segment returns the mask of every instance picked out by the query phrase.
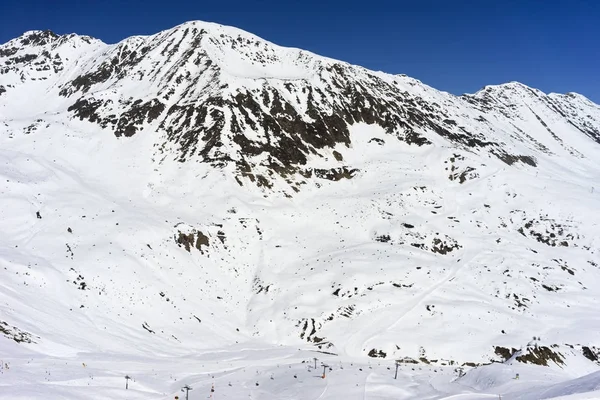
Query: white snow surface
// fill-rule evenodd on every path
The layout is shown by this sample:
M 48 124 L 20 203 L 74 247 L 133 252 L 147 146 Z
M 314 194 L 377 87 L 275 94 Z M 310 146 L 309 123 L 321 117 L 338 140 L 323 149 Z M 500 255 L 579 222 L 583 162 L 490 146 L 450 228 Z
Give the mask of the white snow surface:
M 0 47 L 0 362 L 0 399 L 172 399 L 186 383 L 193 387 L 189 399 L 207 398 L 226 399 L 516 399 L 600 399 L 600 365 L 583 356 L 583 347 L 600 348 L 600 162 L 600 143 L 580 130 L 600 132 L 600 107 L 579 94 L 546 94 L 514 82 L 458 97 L 434 89 L 408 77 L 376 73 L 300 50 L 281 47 L 234 28 L 194 21 L 152 36 L 130 38 L 111 46 L 86 36 L 68 35 L 25 44 L 23 40 L 43 33 L 34 30 Z M 132 99 L 164 99 L 166 106 L 201 103 L 213 95 L 273 87 L 302 114 L 309 101 L 301 88 L 327 81 L 333 65 L 343 65 L 356 80 L 375 76 L 411 98 L 425 101 L 467 130 L 474 130 L 515 153 L 533 156 L 537 166 L 519 162 L 509 165 L 484 150 L 461 146 L 426 129 L 420 133 L 432 143 L 425 146 L 408 145 L 376 124 L 356 123 L 349 126 L 351 143 L 313 152 L 305 167 L 327 169 L 347 166 L 358 170 L 351 179 L 332 181 L 313 176 L 291 193 L 284 178 L 272 178 L 273 188 L 258 187 L 247 179 L 239 184 L 232 163 L 216 167 L 195 154 L 180 163 L 158 120 L 147 122 L 131 137 L 115 137 L 111 128 L 74 117 L 68 109 L 80 96 L 105 101 L 104 118 Z M 145 56 L 86 89 L 76 88 L 74 80 L 118 59 L 133 59 L 132 49 Z M 563 361 L 542 366 L 520 363 L 516 358 L 542 346 L 559 353 Z M 242 155 L 224 126 L 223 147 L 235 161 Z M 244 136 L 267 144 L 270 135 L 245 127 Z M 505 363 L 495 351 L 496 345 L 519 351 Z M 321 366 L 311 369 L 314 356 L 331 367 L 323 380 Z M 416 360 L 399 366 L 398 379 L 394 379 L 394 359 Z M 323 105 L 341 101 L 323 90 Z M 176 240 L 192 234 L 191 249 Z M 270 156 L 258 153 L 253 159 L 258 166 Z M 185 87 L 173 82 L 194 78 L 194 85 Z M 486 101 L 489 109 L 474 108 L 472 101 Z M 208 32 L 201 37 L 185 33 L 194 29 Z M 299 85 L 296 92 L 284 90 L 286 84 Z M 465 375 L 458 378 L 457 366 L 464 364 Z M 133 378 L 125 391 L 125 374 Z

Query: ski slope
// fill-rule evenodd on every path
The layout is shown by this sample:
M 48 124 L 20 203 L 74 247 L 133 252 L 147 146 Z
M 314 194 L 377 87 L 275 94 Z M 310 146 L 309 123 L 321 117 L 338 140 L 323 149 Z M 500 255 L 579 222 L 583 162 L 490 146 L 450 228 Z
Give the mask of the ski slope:
M 176 357 L 123 357 L 116 354 L 96 353 L 69 359 L 37 356 L 5 359 L 10 368 L 3 368 L 0 398 L 15 399 L 50 398 L 57 399 L 114 399 L 162 399 L 185 398 L 180 388 L 190 386 L 189 399 L 342 399 L 437 399 L 481 400 L 490 399 L 531 400 L 550 399 L 575 400 L 600 398 L 600 380 L 597 372 L 576 378 L 566 372 L 535 366 L 493 364 L 471 370 L 460 378 L 454 368 L 426 366 L 400 366 L 396 380 L 394 362 L 345 359 L 308 351 L 300 351 L 285 347 L 266 347 L 255 344 L 227 348 Z M 126 389 L 125 375 L 131 378 Z M 317 357 L 317 369 L 313 367 Z M 321 377 L 325 368 L 325 378 Z

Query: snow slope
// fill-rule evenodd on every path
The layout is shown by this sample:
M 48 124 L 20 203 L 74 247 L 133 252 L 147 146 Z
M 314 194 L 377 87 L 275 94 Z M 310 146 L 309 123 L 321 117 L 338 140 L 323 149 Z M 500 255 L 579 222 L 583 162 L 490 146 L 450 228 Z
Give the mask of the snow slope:
M 88 384 L 97 398 L 121 397 L 122 374 L 137 375 L 128 398 L 170 398 L 183 380 L 196 387 L 208 388 L 213 375 L 224 388 L 220 398 L 354 398 L 505 398 L 585 398 L 596 389 L 600 322 L 596 309 L 599 300 L 600 108 L 579 94 L 547 94 L 518 83 L 487 87 L 472 95 L 452 96 L 408 77 L 387 75 L 294 49 L 283 48 L 236 29 L 202 22 L 191 22 L 148 37 L 133 37 L 111 46 L 90 37 L 33 31 L 0 46 L 0 356 L 11 368 L 4 371 L 0 398 L 37 398 L 48 392 L 55 398 L 85 398 Z M 308 374 L 303 363 L 316 351 L 332 365 L 353 363 L 361 368 L 334 368 L 328 380 L 292 378 L 291 371 Z M 466 369 L 493 361 L 505 363 L 480 366 L 454 382 L 458 364 Z M 390 381 L 395 359 L 402 359 L 402 380 Z M 513 382 L 514 372 L 522 370 L 523 378 Z

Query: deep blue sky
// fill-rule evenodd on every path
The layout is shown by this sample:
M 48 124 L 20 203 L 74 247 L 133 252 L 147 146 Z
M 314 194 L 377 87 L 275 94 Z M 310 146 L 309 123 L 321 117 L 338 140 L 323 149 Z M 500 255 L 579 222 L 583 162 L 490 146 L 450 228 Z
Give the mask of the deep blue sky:
M 281 45 L 299 47 L 320 54 L 391 73 L 405 73 L 437 88 L 457 94 L 476 91 L 485 85 L 516 80 L 548 92 L 579 92 L 600 104 L 600 0 L 523 0 L 519 1 L 471 0 L 358 1 L 330 0 L 195 1 L 187 0 L 3 0 L 0 7 L 0 44 L 31 29 L 50 29 L 60 34 L 75 32 L 96 37 L 108 43 L 113 43 L 133 34 L 151 34 L 189 20 L 202 20 L 236 26 Z

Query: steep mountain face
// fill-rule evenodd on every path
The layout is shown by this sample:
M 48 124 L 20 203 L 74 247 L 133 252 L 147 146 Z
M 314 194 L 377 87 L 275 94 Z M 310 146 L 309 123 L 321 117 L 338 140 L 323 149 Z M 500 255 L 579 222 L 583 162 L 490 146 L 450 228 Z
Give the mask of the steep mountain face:
M 132 37 L 112 46 L 84 36 L 33 31 L 0 46 L 0 202 L 0 334 L 40 353 L 108 350 L 123 353 L 162 352 L 172 354 L 248 341 L 296 345 L 302 343 L 335 353 L 430 363 L 481 363 L 515 357 L 523 362 L 563 365 L 579 357 L 596 363 L 600 344 L 600 319 L 596 311 L 600 290 L 599 249 L 600 107 L 579 94 L 546 94 L 518 83 L 489 86 L 472 95 L 455 96 L 435 90 L 410 77 L 375 72 L 296 49 L 282 48 L 236 28 L 192 21 L 149 37 Z
M 144 129 L 157 130 L 161 135 L 157 156 L 166 153 L 182 161 L 194 158 L 220 166 L 233 161 L 240 176 L 256 177 L 257 184 L 272 187 L 273 173 L 296 182 L 311 173 L 304 168 L 310 155 L 328 155 L 327 150 L 339 145 L 350 145 L 348 126 L 358 123 L 376 124 L 401 141 L 419 146 L 431 144 L 426 133 L 433 133 L 463 148 L 483 148 L 509 164 L 522 161 L 534 166 L 535 160 L 498 141 L 494 125 L 483 116 L 495 112 L 499 118 L 515 119 L 516 104 L 511 102 L 534 99 L 576 129 L 599 141 L 598 120 L 587 109 L 598 110 L 591 102 L 572 96 L 548 96 L 517 84 L 496 89 L 489 88 L 475 95 L 458 99 L 438 93 L 425 97 L 420 82 L 407 78 L 374 73 L 359 67 L 316 56 L 300 50 L 281 48 L 241 31 L 220 26 L 190 23 L 148 38 L 134 37 L 113 46 L 102 46 L 93 39 L 73 35 L 58 37 L 50 32 L 33 32 L 4 46 L 2 54 L 6 58 L 3 74 L 25 81 L 51 80 L 45 87 L 59 96 L 71 115 L 111 130 L 117 136 L 132 136 Z M 537 142 L 517 127 L 512 127 L 518 141 Z M 6 97 L 10 98 L 12 85 L 8 85 Z M 544 120 L 529 110 L 543 124 Z

